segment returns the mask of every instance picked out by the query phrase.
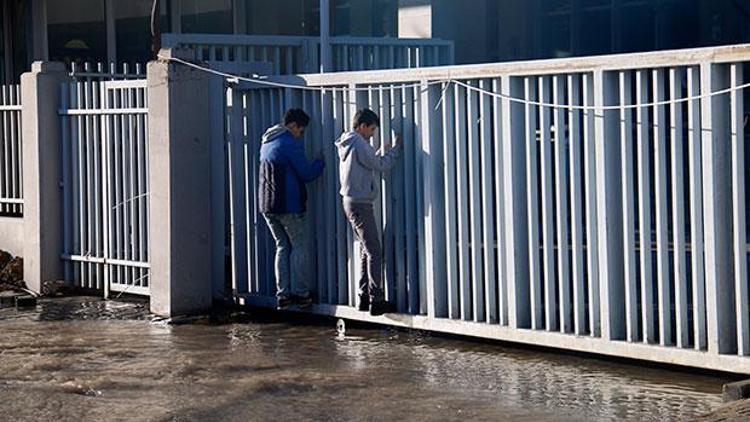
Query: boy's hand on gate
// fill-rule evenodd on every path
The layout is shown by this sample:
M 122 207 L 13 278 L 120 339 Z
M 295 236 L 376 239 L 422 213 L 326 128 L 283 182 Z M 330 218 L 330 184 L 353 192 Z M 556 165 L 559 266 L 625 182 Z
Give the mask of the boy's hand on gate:
M 403 144 L 403 140 L 400 134 L 397 134 L 394 139 L 394 141 L 392 147 L 393 148 L 400 148 Z

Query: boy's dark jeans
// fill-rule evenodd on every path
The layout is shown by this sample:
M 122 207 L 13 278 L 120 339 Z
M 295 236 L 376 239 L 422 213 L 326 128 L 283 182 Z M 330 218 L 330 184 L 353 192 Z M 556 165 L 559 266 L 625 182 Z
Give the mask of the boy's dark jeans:
M 350 202 L 344 199 L 343 208 L 346 216 L 349 221 L 356 236 L 360 243 L 360 259 L 361 277 L 359 281 L 360 296 L 368 295 L 373 302 L 384 301 L 382 269 L 382 254 L 378 228 L 375 219 L 373 203 Z

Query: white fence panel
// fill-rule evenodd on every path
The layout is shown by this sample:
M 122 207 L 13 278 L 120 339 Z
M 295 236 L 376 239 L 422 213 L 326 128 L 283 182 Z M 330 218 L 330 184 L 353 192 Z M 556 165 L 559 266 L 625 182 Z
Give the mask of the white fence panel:
M 316 241 L 313 273 L 319 277 L 316 312 L 369 320 L 352 309 L 356 251 L 338 197 L 337 160 L 333 141 L 348 125 L 354 108 L 368 106 L 381 115 L 381 129 L 372 142 L 375 147 L 388 146 L 394 133 L 401 132 L 406 140 L 401 162 L 390 172 L 383 174 L 377 212 L 383 239 L 386 293 L 402 313 L 411 314 L 402 324 L 444 331 L 714 368 L 750 370 L 748 339 L 750 335 L 746 185 L 748 178 L 743 90 L 750 47 L 742 51 L 714 49 L 695 50 L 691 55 L 654 53 L 639 58 L 637 67 L 629 56 L 445 68 L 367 74 L 367 83 L 348 73 L 301 76 L 315 92 L 243 84 L 232 88 L 230 115 L 242 122 L 227 138 L 231 176 L 247 180 L 230 186 L 234 205 L 245 200 L 243 211 L 233 213 L 235 289 L 240 300 L 268 305 L 274 294 L 271 260 L 273 246 L 249 196 L 254 194 L 260 135 L 289 106 L 303 106 L 314 118 L 307 138 L 308 154 L 322 147 L 328 164 L 322 177 L 311 186 L 309 216 Z M 236 252 L 239 244 L 261 245 L 250 254 Z M 239 164 L 231 155 L 244 148 L 250 153 Z M 299 78 L 276 80 L 296 83 Z
M 23 217 L 23 189 L 22 136 L 21 119 L 22 111 L 20 89 L 20 85 L 3 85 L 0 89 L 0 216 Z
M 95 80 L 69 82 L 61 87 L 63 102 L 60 109 L 63 132 L 63 223 L 65 278 L 83 288 L 103 290 L 106 296 L 112 291 L 147 295 L 149 291 L 148 270 L 148 179 L 147 116 L 148 110 L 145 80 L 99 82 Z

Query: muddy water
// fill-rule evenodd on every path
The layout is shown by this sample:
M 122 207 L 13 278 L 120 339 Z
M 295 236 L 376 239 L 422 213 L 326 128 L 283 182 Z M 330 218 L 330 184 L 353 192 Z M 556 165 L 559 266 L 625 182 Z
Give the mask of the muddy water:
M 337 335 L 333 322 L 301 323 L 248 316 L 218 324 L 202 321 L 178 326 L 153 321 L 134 305 L 108 304 L 87 299 L 62 303 L 48 302 L 31 312 L 0 310 L 0 420 L 331 420 L 686 420 L 720 406 L 720 388 L 727 379 L 597 360 L 424 335 L 420 333 L 371 328 L 348 329 L 344 337 Z

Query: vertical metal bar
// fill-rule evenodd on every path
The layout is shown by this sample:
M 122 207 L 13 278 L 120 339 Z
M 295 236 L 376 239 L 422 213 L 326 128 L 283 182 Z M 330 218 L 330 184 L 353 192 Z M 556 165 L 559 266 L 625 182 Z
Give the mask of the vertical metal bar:
M 639 217 L 639 237 L 641 298 L 642 339 L 644 343 L 656 343 L 656 308 L 654 302 L 654 293 L 652 261 L 651 196 L 652 190 L 650 172 L 650 153 L 651 147 L 649 142 L 651 131 L 648 108 L 640 105 L 649 103 L 649 90 L 648 71 L 640 70 L 636 72 L 636 101 L 639 106 L 636 111 L 637 129 L 638 193 Z
M 596 116 L 595 110 L 591 107 L 595 106 L 593 75 L 586 72 L 583 76 L 583 104 L 587 107 L 584 112 L 584 122 L 583 129 L 585 197 L 585 212 L 587 217 L 586 228 L 587 274 L 588 289 L 589 329 L 591 336 L 599 337 L 601 333 L 599 278 L 599 249 L 597 204 L 596 199 L 597 195 L 596 150 L 595 122 Z
M 678 348 L 688 347 L 689 343 L 687 284 L 686 266 L 685 213 L 686 203 L 684 195 L 684 179 L 683 112 L 683 103 L 677 103 L 676 100 L 682 97 L 682 84 L 684 77 L 684 69 L 676 68 L 670 68 L 670 110 L 671 166 L 672 188 L 673 238 L 673 250 L 675 298 L 676 339 Z
M 346 265 L 348 246 L 352 243 L 347 241 L 348 224 L 339 207 L 337 222 L 337 231 L 338 251 L 337 255 L 338 261 L 338 299 L 337 303 L 345 305 L 348 301 L 348 288 L 347 284 L 348 278 L 347 266 Z M 336 91 L 334 102 L 334 119 L 339 133 L 343 132 L 346 125 L 344 114 L 345 105 L 344 102 L 346 98 L 343 91 Z
M 402 225 L 400 203 L 401 197 L 396 198 L 396 194 L 400 191 L 398 182 L 400 177 L 399 170 L 403 167 L 403 163 L 398 163 L 392 171 L 382 175 L 381 195 L 383 199 L 384 215 L 383 248 L 385 259 L 385 283 L 388 300 L 398 305 L 398 301 L 404 297 L 403 264 L 403 258 L 399 259 L 399 255 L 403 251 L 396 243 L 400 235 L 396 229 Z M 400 92 L 394 85 L 386 89 L 383 99 L 386 115 L 381 118 L 382 128 L 381 148 L 385 150 L 392 147 L 392 133 L 391 122 L 401 115 L 401 103 Z M 398 125 L 395 129 L 399 129 Z
M 129 261 L 137 261 L 137 220 L 138 222 L 136 211 L 137 198 L 136 181 L 137 161 L 135 144 L 137 136 L 136 114 L 131 112 L 128 116 L 129 132 L 129 174 L 130 192 L 127 198 L 130 216 L 129 217 L 130 244 L 129 253 Z M 127 88 L 128 100 L 128 108 L 135 108 L 134 88 Z M 133 266 L 133 279 L 132 284 L 141 285 L 140 270 Z
M 492 127 L 493 117 L 491 113 L 491 96 L 480 93 L 480 137 L 481 173 L 482 207 L 482 212 L 484 280 L 486 321 L 492 323 L 498 323 L 498 289 L 495 264 L 495 255 L 500 243 L 499 238 L 495 238 L 494 216 L 495 212 L 493 197 L 495 193 L 493 187 L 493 145 Z M 488 91 L 492 89 L 491 80 L 482 78 L 479 82 L 481 90 Z M 496 179 L 494 183 L 501 184 L 501 179 Z
M 243 105 L 245 108 L 244 112 L 247 118 L 246 139 L 245 146 L 247 150 L 247 184 L 249 190 L 256 191 L 258 184 L 258 177 L 260 138 L 263 129 L 260 121 L 261 107 L 258 101 L 257 91 L 249 90 L 244 93 Z M 259 294 L 261 253 L 260 247 L 261 225 L 265 224 L 260 217 L 258 208 L 254 195 L 250 195 L 251 207 L 247 209 L 247 215 L 248 287 L 248 292 L 252 294 Z M 223 108 L 225 114 L 229 114 L 229 93 L 224 100 Z M 225 127 L 223 143 L 225 149 L 228 141 Z M 228 184 L 229 171 L 227 167 L 224 174 L 226 184 Z M 251 51 L 251 47 L 247 48 L 246 55 Z
M 671 299 L 670 276 L 668 246 L 668 224 L 667 169 L 667 145 L 665 105 L 656 105 L 653 110 L 654 118 L 654 126 L 653 133 L 655 169 L 654 167 L 655 187 L 657 272 L 658 293 L 660 345 L 664 346 L 672 344 L 671 308 Z M 665 101 L 666 96 L 665 92 L 666 78 L 664 69 L 655 69 L 653 73 L 653 89 L 655 102 Z
M 422 200 L 418 205 L 418 213 L 419 219 L 418 228 L 424 235 L 419 240 L 420 262 L 420 313 L 426 314 L 428 318 L 443 318 L 448 316 L 446 273 L 445 260 L 445 237 L 443 229 L 445 225 L 445 202 L 442 187 L 444 180 L 441 158 L 443 150 L 442 145 L 443 138 L 441 116 L 436 110 L 439 99 L 440 87 L 423 79 L 419 87 L 414 86 L 415 96 L 420 96 L 418 116 L 416 123 L 421 129 L 420 133 L 421 149 L 418 162 L 423 170 L 416 175 L 423 180 Z
M 622 183 L 624 259 L 626 330 L 627 341 L 632 342 L 637 340 L 638 332 L 636 274 L 635 203 L 633 141 L 632 131 L 633 127 L 632 109 L 624 107 L 620 108 L 620 137 L 622 161 L 621 178 Z M 622 70 L 619 74 L 619 100 L 621 106 L 626 106 L 632 104 L 632 92 L 631 72 Z
M 557 106 L 554 110 L 553 120 L 555 130 L 554 143 L 554 159 L 555 169 L 554 174 L 556 213 L 557 242 L 558 302 L 560 326 L 560 331 L 566 333 L 573 332 L 571 294 L 570 265 L 569 259 L 570 249 L 568 241 L 569 237 L 568 214 L 568 184 L 567 180 L 568 166 L 566 159 L 566 153 L 567 143 L 565 125 L 565 119 L 566 109 Z M 565 77 L 556 75 L 553 79 L 553 91 L 554 105 L 565 105 Z
M 406 284 L 408 292 L 409 313 L 418 314 L 420 310 L 419 296 L 420 292 L 419 285 L 419 273 L 417 259 L 416 240 L 417 236 L 422 237 L 423 232 L 418 230 L 418 221 L 419 213 L 416 212 L 419 205 L 419 198 L 407 193 L 412 189 L 421 184 L 418 175 L 416 150 L 415 142 L 417 142 L 414 131 L 416 117 L 414 111 L 415 102 L 421 99 L 413 94 L 413 88 L 403 88 L 402 93 L 404 119 L 401 128 L 405 148 L 403 185 L 404 191 L 405 222 L 406 248 Z
M 416 304 L 419 313 L 423 314 L 427 314 L 427 301 L 426 256 L 425 249 L 423 246 L 427 236 L 425 225 L 425 215 L 424 200 L 427 180 L 423 179 L 424 171 L 424 147 L 421 147 L 415 158 L 415 177 L 417 190 L 415 211 L 416 225 L 419 241 L 415 238 L 415 242 L 417 245 L 417 267 L 418 277 L 414 278 L 418 286 L 415 297 L 417 299 Z M 438 134 L 429 134 L 430 127 L 429 120 L 423 121 L 423 115 L 421 112 L 423 105 L 423 100 L 429 106 L 429 93 L 427 85 L 424 88 L 424 94 L 420 94 L 421 87 L 417 86 L 412 86 L 413 96 L 415 99 L 413 106 L 414 112 L 414 124 L 416 128 L 424 128 L 423 132 L 419 130 L 415 131 L 415 141 L 417 146 L 423 146 L 423 141 L 429 142 L 430 138 L 438 136 Z
M 597 212 L 598 218 L 600 290 L 600 310 L 603 339 L 608 340 L 625 339 L 625 330 L 624 281 L 622 277 L 623 258 L 621 186 L 619 166 L 620 160 L 620 149 L 618 145 L 619 132 L 617 111 L 603 108 L 617 104 L 617 78 L 615 73 L 598 70 L 594 72 L 594 87 L 596 122 L 595 127 L 596 135 Z
M 538 107 L 529 103 L 537 101 L 537 88 L 540 82 L 537 78 L 527 76 L 524 80 L 525 98 L 525 130 L 527 182 L 528 224 L 529 270 L 531 321 L 531 329 L 538 330 L 544 328 L 544 308 L 542 298 L 543 294 L 540 261 L 539 224 L 539 202 L 537 193 L 540 189 L 538 177 L 537 113 Z
M 748 292 L 748 272 L 747 268 L 748 250 L 746 216 L 747 208 L 745 187 L 746 165 L 745 161 L 744 112 L 744 104 L 743 91 L 735 89 L 743 83 L 743 63 L 735 63 L 730 66 L 730 88 L 736 88 L 731 91 L 731 117 L 732 190 L 733 208 L 732 206 L 733 219 L 734 275 L 737 323 L 737 346 L 739 355 L 745 356 L 750 354 L 750 310 Z
M 449 318 L 456 319 L 460 318 L 461 314 L 459 291 L 459 280 L 457 252 L 457 223 L 456 160 L 455 102 L 454 95 L 455 90 L 451 83 L 447 82 L 442 86 L 443 93 L 442 110 L 444 142 L 443 149 L 444 153 L 443 158 L 445 181 L 445 213 L 446 223 L 445 227 L 446 233 L 446 269 L 448 301 L 448 312 Z
M 497 260 L 497 278 L 498 282 L 496 298 L 498 302 L 498 323 L 503 326 L 508 325 L 508 305 L 507 288 L 508 280 L 506 262 L 504 258 L 507 252 L 507 243 L 504 235 L 505 217 L 503 210 L 505 202 L 505 191 L 503 149 L 503 110 L 501 98 L 496 95 L 492 97 L 493 140 L 495 191 L 495 237 L 497 244 L 496 256 Z M 501 78 L 494 78 L 492 82 L 492 92 L 501 93 Z M 439 65 L 439 51 L 436 47 L 435 53 L 436 65 Z
M 17 199 L 21 197 L 20 193 L 19 176 L 18 166 L 20 161 L 19 159 L 20 155 L 17 148 L 17 133 L 16 128 L 15 111 L 10 110 L 2 112 L 3 116 L 7 116 L 8 135 L 8 141 L 10 145 L 11 164 L 10 169 L 10 180 L 11 190 L 8 196 L 11 198 Z M 9 97 L 8 105 L 15 105 L 17 102 L 16 91 L 13 85 L 8 85 Z M 13 213 L 19 212 L 19 204 L 14 204 L 10 207 Z
M 84 187 L 85 183 L 84 169 L 85 165 L 84 156 L 85 116 L 78 116 L 77 121 L 77 144 L 78 164 L 77 168 L 78 180 L 78 197 L 79 245 L 78 254 L 85 256 L 88 254 L 88 245 L 86 242 L 86 227 L 85 214 L 86 208 L 85 199 L 87 192 Z M 76 101 L 75 105 L 76 109 L 84 109 L 83 92 L 83 82 L 76 82 Z M 80 287 L 88 287 L 86 283 L 87 278 L 85 272 L 88 268 L 88 264 L 82 263 L 80 266 Z
M 707 301 L 706 311 L 708 352 L 712 354 L 736 353 L 737 349 L 735 303 L 732 273 L 727 269 L 732 267 L 732 241 L 731 229 L 727 222 L 732 218 L 731 205 L 728 201 L 731 196 L 731 171 L 730 167 L 731 153 L 730 124 L 731 116 L 726 95 L 710 95 L 708 94 L 729 87 L 729 74 L 726 64 L 701 63 L 701 93 L 705 95 L 702 99 L 702 138 L 705 240 L 706 295 Z
M 691 244 L 692 301 L 693 310 L 694 347 L 698 350 L 706 350 L 706 333 L 705 280 L 703 236 L 703 196 L 702 173 L 701 134 L 701 105 L 698 99 L 688 101 L 688 129 L 689 181 Z M 687 74 L 688 97 L 697 97 L 700 93 L 700 69 L 696 67 L 688 67 Z
M 558 329 L 558 318 L 556 299 L 555 267 L 554 254 L 554 216 L 553 212 L 554 208 L 552 178 L 552 156 L 551 133 L 550 127 L 552 122 L 550 106 L 541 106 L 539 120 L 541 159 L 541 188 L 542 192 L 541 199 L 543 246 L 542 252 L 543 274 L 545 286 L 544 290 L 545 324 L 546 330 L 553 331 Z M 552 91 L 550 77 L 539 78 L 539 98 L 541 103 L 550 104 Z
M 9 125 L 7 123 L 7 113 L 1 111 L 2 121 L 2 150 L 3 160 L 2 175 L 0 175 L 2 183 L 0 194 L 0 198 L 10 198 L 12 189 L 11 184 L 12 183 L 10 170 L 13 158 L 10 151 L 10 143 L 8 137 L 7 129 Z M 0 90 L 2 94 L 2 105 L 8 105 L 7 88 L 4 84 Z M 3 203 L 0 212 L 6 212 L 10 209 L 13 209 L 11 205 Z
M 406 197 L 405 192 L 413 190 L 414 185 L 405 185 L 407 169 L 411 169 L 413 165 L 413 137 L 411 132 L 409 130 L 401 134 L 406 138 L 404 144 L 404 158 L 397 163 L 390 175 L 391 179 L 389 201 L 392 207 L 392 220 L 388 222 L 389 234 L 389 240 L 393 239 L 392 248 L 386 244 L 387 257 L 394 256 L 394 274 L 396 293 L 396 302 L 398 311 L 406 314 L 408 307 L 408 296 L 413 267 L 409 267 L 406 257 L 405 237 L 411 236 L 413 230 L 413 221 L 406 221 L 409 217 L 409 207 L 413 208 L 414 204 L 410 199 L 409 205 L 405 205 Z M 394 107 L 393 113 L 389 122 L 393 122 L 393 130 L 401 132 L 406 127 L 411 128 L 413 124 L 407 124 L 404 118 L 411 103 L 407 105 L 405 89 L 397 88 L 391 91 L 391 100 Z M 391 130 L 389 126 L 386 135 L 386 142 L 390 143 Z M 411 149 L 411 156 L 407 155 Z
M 585 332 L 585 312 L 584 267 L 583 224 L 584 226 L 582 162 L 581 113 L 579 109 L 572 108 L 568 109 L 568 129 L 570 173 L 569 177 L 570 185 L 571 215 L 571 243 L 574 333 L 582 336 Z M 569 105 L 578 106 L 582 105 L 581 92 L 581 79 L 579 75 L 568 75 L 568 91 Z
M 225 136 L 224 140 L 225 144 L 227 173 L 227 178 L 229 214 L 229 241 L 231 266 L 230 270 L 231 276 L 231 283 L 233 292 L 239 292 L 240 278 L 242 275 L 239 271 L 239 253 L 237 246 L 241 239 L 237 239 L 237 228 L 239 225 L 238 219 L 237 200 L 238 190 L 236 180 L 236 174 L 239 170 L 236 168 L 235 149 L 235 142 L 238 142 L 239 137 L 236 132 L 238 126 L 237 120 L 241 118 L 241 106 L 237 100 L 242 94 L 237 90 L 231 90 L 225 93 L 227 100 L 227 104 L 225 104 L 226 121 Z M 251 284 L 248 278 L 248 286 Z
M 71 150 L 71 131 L 70 118 L 67 114 L 70 108 L 69 104 L 70 96 L 68 83 L 64 83 L 60 85 L 61 110 L 63 110 L 61 118 L 62 140 L 62 168 L 63 200 L 63 254 L 68 255 L 73 255 L 72 238 L 71 239 L 72 232 L 71 223 L 74 219 L 74 214 L 71 213 L 72 192 L 71 167 L 72 163 Z M 64 277 L 66 283 L 72 281 L 72 262 L 67 259 L 64 263 Z
M 484 275 L 482 264 L 482 219 L 481 192 L 480 188 L 481 180 L 480 165 L 481 155 L 480 149 L 478 97 L 476 90 L 468 89 L 467 110 L 468 116 L 469 174 L 468 178 L 470 199 L 469 206 L 471 234 L 471 275 L 473 282 L 472 296 L 474 313 L 474 321 L 485 321 L 484 281 Z M 470 86 L 477 87 L 477 80 L 472 80 L 468 82 Z
M 529 328 L 531 324 L 528 265 L 527 214 L 525 197 L 529 195 L 526 189 L 525 160 L 527 148 L 525 129 L 525 118 L 524 107 L 516 102 L 511 102 L 510 97 L 520 98 L 524 97 L 524 82 L 522 78 L 506 76 L 501 79 L 501 92 L 504 97 L 502 101 L 502 150 L 503 158 L 504 216 L 506 222 L 515 222 L 504 226 L 504 236 L 507 247 L 503 258 L 507 270 L 508 325 L 511 329 L 522 328 Z
M 102 230 L 102 255 L 105 259 L 109 258 L 110 242 L 110 232 L 109 217 L 111 206 L 109 183 L 109 134 L 110 136 L 109 124 L 110 116 L 106 114 L 102 114 L 99 130 L 100 137 L 101 167 L 101 208 Z M 109 295 L 111 276 L 111 266 L 104 264 L 102 285 L 106 299 Z M 105 109 L 109 108 L 107 98 L 108 87 L 106 83 L 102 83 L 99 88 L 98 96 L 99 100 L 98 104 L 101 109 Z
M 122 146 L 124 137 L 125 126 L 120 113 L 112 116 L 115 124 L 113 144 L 114 156 L 114 166 L 112 174 L 113 181 L 115 188 L 114 200 L 112 204 L 115 223 L 114 229 L 116 233 L 116 243 L 113 258 L 121 260 L 125 258 L 123 253 L 125 248 L 124 244 L 125 240 L 123 208 L 120 205 L 124 196 L 124 190 L 122 174 L 123 163 L 124 159 Z M 122 107 L 122 94 L 120 89 L 112 89 L 113 97 L 111 105 L 110 103 L 111 108 L 118 108 Z M 127 279 L 127 273 L 124 267 L 117 265 L 117 275 L 113 283 L 121 284 L 125 284 Z
M 94 188 L 92 206 L 94 213 L 94 256 L 99 257 L 103 257 L 103 244 L 102 240 L 105 229 L 102 223 L 103 205 L 101 185 L 102 185 L 101 169 L 102 165 L 101 154 L 101 115 L 96 115 L 91 117 L 91 130 L 93 157 L 93 174 L 89 177 L 93 177 Z M 103 89 L 103 83 L 94 83 L 90 97 L 90 104 L 91 108 L 101 110 L 102 108 L 99 102 L 100 97 L 100 90 Z M 102 264 L 97 264 L 95 270 L 95 285 L 96 289 L 102 289 Z
M 461 301 L 461 317 L 465 320 L 472 320 L 472 294 L 469 264 L 469 232 L 468 199 L 469 186 L 467 165 L 468 161 L 467 142 L 466 87 L 455 85 L 455 107 L 457 151 L 456 156 L 457 178 L 457 196 L 458 224 L 459 269 L 461 284 L 460 295 Z

